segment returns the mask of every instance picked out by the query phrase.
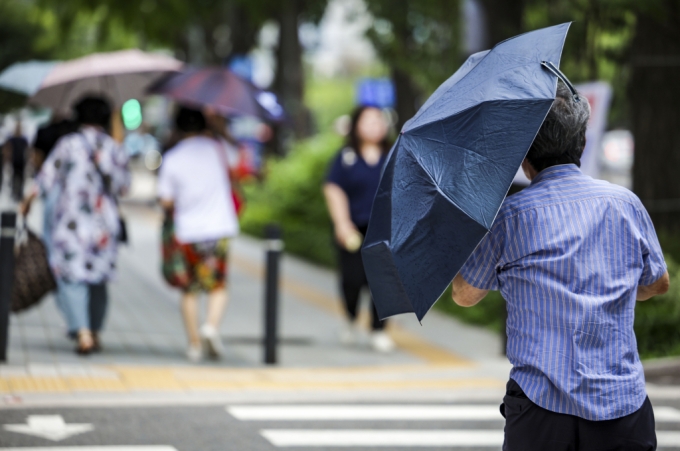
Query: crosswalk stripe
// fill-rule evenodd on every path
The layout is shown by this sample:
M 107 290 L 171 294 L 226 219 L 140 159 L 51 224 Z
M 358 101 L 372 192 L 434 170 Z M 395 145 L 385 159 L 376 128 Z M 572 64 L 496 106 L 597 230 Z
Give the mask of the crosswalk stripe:
M 243 421 L 272 420 L 284 421 L 307 420 L 387 420 L 503 420 L 498 405 L 457 405 L 453 406 L 435 405 L 266 405 L 264 406 L 230 406 L 226 408 L 227 412 L 236 418 Z M 680 410 L 666 406 L 656 406 L 654 411 L 656 422 L 680 422 Z
M 415 430 L 411 431 L 401 430 L 337 430 L 301 429 L 297 430 L 283 429 L 275 430 L 262 430 L 260 434 L 276 447 L 307 447 L 318 446 L 351 447 L 365 446 L 380 447 L 490 447 L 502 446 L 503 441 L 503 432 L 492 430 Z M 677 447 L 680 443 L 680 432 L 658 431 L 657 438 L 659 447 Z
M 676 421 L 680 422 L 680 410 L 672 407 L 664 406 L 657 406 L 653 408 L 654 412 L 655 420 L 658 422 L 672 422 Z
M 475 447 L 500 446 L 503 442 L 503 432 L 492 430 L 418 430 L 411 431 L 397 430 L 262 430 L 261 434 L 275 446 L 280 447 L 330 446 L 339 447 L 367 446 L 382 447 L 426 447 L 459 446 Z
M 659 447 L 680 447 L 680 432 L 674 431 L 657 431 L 657 443 Z
M 0 448 L 0 451 L 178 451 L 175 447 L 169 446 L 150 446 L 134 445 L 132 446 L 79 446 L 57 447 L 32 447 L 10 448 Z
M 253 420 L 276 420 L 280 421 L 293 420 L 503 420 L 498 405 L 458 405 L 454 406 L 432 405 L 294 405 L 274 406 L 268 405 L 266 406 L 233 406 L 227 407 L 228 413 L 240 420 L 246 421 Z

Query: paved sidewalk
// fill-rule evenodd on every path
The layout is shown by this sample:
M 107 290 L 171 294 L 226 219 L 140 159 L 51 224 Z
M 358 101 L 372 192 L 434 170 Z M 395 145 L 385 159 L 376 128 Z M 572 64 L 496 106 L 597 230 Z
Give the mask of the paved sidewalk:
M 264 250 L 261 242 L 243 236 L 234 241 L 230 258 L 230 303 L 221 332 L 228 350 L 223 361 L 191 365 L 184 357 L 186 342 L 178 307 L 179 293 L 166 285 L 160 276 L 160 216 L 157 210 L 137 204 L 127 204 L 124 208 L 130 227 L 131 245 L 121 249 L 118 280 L 110 286 L 110 313 L 103 337 L 104 353 L 83 358 L 73 354 L 73 343 L 66 338 L 63 321 L 51 297 L 46 298 L 39 307 L 11 318 L 9 364 L 0 367 L 0 393 L 36 396 L 51 394 L 62 396 L 125 393 L 173 393 L 177 396 L 191 394 L 208 398 L 207 393 L 239 394 L 271 391 L 320 392 L 353 390 L 398 392 L 404 390 L 461 391 L 480 389 L 500 393 L 510 366 L 500 354 L 500 339 L 490 332 L 463 324 L 432 311 L 420 326 L 414 316 L 406 315 L 393 320 L 389 330 L 399 349 L 390 355 L 372 352 L 367 343 L 351 348 L 340 346 L 337 336 L 344 320 L 334 272 L 288 256 L 282 261 L 279 364 L 278 368 L 267 368 L 262 365 L 263 272 Z M 40 224 L 39 209 L 34 209 L 28 224 Z

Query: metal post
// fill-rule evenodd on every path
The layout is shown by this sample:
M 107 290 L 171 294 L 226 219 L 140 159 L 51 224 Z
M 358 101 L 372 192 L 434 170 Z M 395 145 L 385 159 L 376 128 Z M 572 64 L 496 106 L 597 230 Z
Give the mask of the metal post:
M 0 362 L 6 362 L 7 358 L 7 353 L 9 325 L 9 316 L 14 275 L 14 247 L 17 215 L 13 212 L 3 212 L 1 216 L 0 225 Z
M 277 360 L 277 340 L 278 295 L 279 283 L 279 268 L 280 256 L 283 249 L 283 242 L 281 238 L 281 228 L 276 224 L 271 224 L 266 227 L 266 265 L 265 310 L 264 362 L 267 364 L 275 364 Z

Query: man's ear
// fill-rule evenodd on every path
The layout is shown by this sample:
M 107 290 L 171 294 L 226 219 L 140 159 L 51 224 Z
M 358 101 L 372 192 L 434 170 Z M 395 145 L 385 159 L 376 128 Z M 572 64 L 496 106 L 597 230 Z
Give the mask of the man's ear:
M 538 173 L 531 164 L 528 160 L 529 159 L 525 158 L 522 163 L 521 166 L 526 177 L 531 181 Z

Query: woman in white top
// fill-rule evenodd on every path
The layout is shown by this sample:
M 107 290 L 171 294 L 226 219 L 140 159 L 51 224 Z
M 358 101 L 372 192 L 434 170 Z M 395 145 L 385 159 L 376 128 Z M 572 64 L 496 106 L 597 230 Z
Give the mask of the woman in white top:
M 229 178 L 227 149 L 224 144 L 207 135 L 205 118 L 200 111 L 181 106 L 176 117 L 176 126 L 182 136 L 181 140 L 164 155 L 158 181 L 158 194 L 166 214 L 171 214 L 174 220 L 176 240 L 180 243 L 185 263 L 187 284 L 183 287 L 182 312 L 189 341 L 188 358 L 193 361 L 201 360 L 204 343 L 211 358 L 217 358 L 222 355 L 223 349 L 219 334 L 221 320 L 228 300 L 226 286 L 229 238 L 238 235 L 238 223 L 231 192 L 231 184 Z M 206 321 L 199 331 L 197 307 L 198 295 L 202 292 L 207 292 L 209 301 Z

